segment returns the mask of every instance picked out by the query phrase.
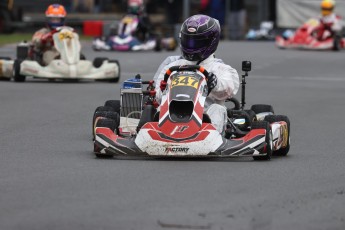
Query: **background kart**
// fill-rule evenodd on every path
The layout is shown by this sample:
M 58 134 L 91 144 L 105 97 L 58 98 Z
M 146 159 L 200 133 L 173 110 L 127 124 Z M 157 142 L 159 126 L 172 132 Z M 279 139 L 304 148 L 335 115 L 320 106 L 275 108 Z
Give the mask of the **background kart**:
M 32 54 L 34 53 L 32 45 L 25 43 L 19 44 L 17 48 L 17 59 L 13 61 L 13 79 L 17 82 L 22 82 L 26 80 L 26 76 L 31 76 L 35 78 L 77 80 L 85 79 L 102 80 L 106 80 L 118 82 L 120 77 L 120 66 L 118 60 L 109 60 L 106 58 L 95 58 L 93 62 L 86 60 L 84 56 L 81 53 L 81 47 L 78 34 L 75 33 L 71 27 L 61 27 L 52 35 L 53 37 L 54 45 L 59 54 L 54 60 L 50 61 L 48 65 L 43 65 L 40 56 Z
M 236 99 L 231 99 L 235 104 L 235 108 L 228 108 L 228 122 L 225 135 L 221 135 L 211 123 L 210 118 L 204 112 L 204 105 L 207 94 L 206 80 L 209 73 L 200 66 L 178 66 L 170 68 L 165 76 L 168 85 L 163 94 L 160 111 L 156 112 L 158 104 L 155 100 L 153 81 L 143 82 L 138 78 L 125 83 L 121 92 L 121 100 L 111 100 L 96 109 L 93 119 L 94 151 L 97 157 L 128 156 L 175 157 L 252 157 L 256 160 L 269 160 L 272 154 L 283 155 L 288 154 L 290 143 L 290 123 L 288 117 L 281 115 L 275 115 L 271 105 L 253 105 L 250 110 L 244 110 L 245 98 L 245 78 L 247 74 L 243 75 L 242 82 L 242 109 Z M 149 83 L 148 91 L 143 91 L 141 87 L 143 83 Z M 248 61 L 246 62 L 243 69 L 249 71 Z
M 289 37 L 279 36 L 276 37 L 276 46 L 280 48 L 288 48 L 318 50 L 339 50 L 345 48 L 345 39 L 337 36 L 327 38 L 327 34 L 325 34 L 326 39 L 321 41 L 318 40 L 314 34 L 316 29 L 320 25 L 319 20 L 315 19 L 310 19 L 300 27 Z
M 129 14 L 124 17 L 120 22 L 118 26 L 118 31 L 117 35 L 106 37 L 108 38 L 95 38 L 93 42 L 93 48 L 95 51 L 99 51 L 103 50 L 108 51 L 112 50 L 115 51 L 144 51 L 151 50 L 160 51 L 161 49 L 165 49 L 169 51 L 176 50 L 177 44 L 173 37 L 164 38 L 160 38 L 157 36 L 149 38 L 144 42 L 141 41 L 134 35 L 137 29 L 139 22 L 138 16 Z

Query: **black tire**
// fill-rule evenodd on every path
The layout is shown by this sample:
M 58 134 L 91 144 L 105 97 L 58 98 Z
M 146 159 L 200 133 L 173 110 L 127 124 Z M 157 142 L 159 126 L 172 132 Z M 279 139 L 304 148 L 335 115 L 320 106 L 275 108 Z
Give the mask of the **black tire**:
M 274 111 L 272 106 L 271 105 L 263 104 L 255 104 L 251 106 L 251 110 L 255 112 L 255 114 L 256 114 L 264 112 L 270 112 L 274 114 Z
M 24 60 L 28 58 L 29 50 L 29 46 L 25 45 L 18 45 L 16 49 L 16 58 L 19 59 Z
M 12 79 L 5 77 L 0 77 L 0 81 L 10 81 Z
M 143 111 L 139 122 L 137 127 L 137 131 L 138 133 L 142 126 L 148 122 L 152 122 L 154 120 L 154 116 L 156 112 L 156 109 L 151 105 L 146 105 Z
M 14 61 L 13 68 L 13 77 L 15 82 L 24 82 L 26 80 L 26 76 L 20 74 L 20 68 L 22 61 L 23 60 L 18 59 Z
M 333 51 L 339 51 L 341 48 L 341 43 L 340 45 L 341 41 L 341 36 L 335 35 L 333 41 Z
M 0 57 L 0 60 L 11 60 L 11 58 L 6 56 L 7 57 Z
M 96 127 L 104 127 L 108 128 L 112 130 L 115 130 L 118 125 L 115 120 L 111 119 L 103 118 L 105 119 L 99 119 L 97 122 Z M 112 154 L 102 153 L 98 153 L 100 152 L 95 151 L 95 154 L 97 158 L 112 158 L 113 156 Z
M 108 60 L 108 58 L 102 57 L 98 57 L 96 58 L 95 58 L 93 62 L 93 66 L 96 68 L 100 68 L 103 64 L 104 61 Z
M 252 130 L 255 129 L 266 129 L 266 139 L 265 137 L 266 145 L 266 153 L 268 153 L 264 156 L 253 156 L 253 159 L 256 160 L 270 160 L 272 155 L 272 144 L 273 146 L 272 139 L 272 134 L 269 123 L 266 121 L 258 121 L 252 123 Z
M 234 97 L 226 99 L 225 104 L 226 108 L 232 110 L 239 110 L 240 108 L 240 102 L 235 98 Z M 232 105 L 228 103 L 231 102 L 233 105 L 233 107 L 229 106 Z
M 162 41 L 161 38 L 157 37 L 159 38 L 156 38 L 156 44 L 154 50 L 158 52 L 162 50 L 162 43 L 161 45 Z
M 113 79 L 109 80 L 109 82 L 115 82 L 115 83 L 119 82 L 120 78 L 121 71 L 120 64 L 118 60 L 110 60 L 109 63 L 116 63 L 118 66 L 118 77 Z
M 80 53 L 80 60 L 86 60 L 86 56 L 84 54 Z
M 114 109 L 114 111 L 118 113 L 119 114 L 120 114 L 121 106 L 120 100 L 107 100 L 104 105 L 106 107 L 110 107 Z
M 109 110 L 96 110 L 94 113 L 92 123 L 92 134 L 94 138 L 95 134 L 96 133 L 94 133 L 97 121 L 99 117 L 111 119 L 117 122 L 118 126 L 120 122 L 120 116 L 117 112 Z M 103 106 L 102 108 L 104 108 Z M 111 107 L 110 109 L 112 109 Z
M 267 115 L 264 120 L 270 123 L 270 124 L 274 122 L 285 121 L 287 124 L 288 130 L 287 139 L 287 143 L 285 147 L 273 152 L 273 155 L 280 156 L 285 156 L 288 154 L 290 147 L 290 122 L 288 117 L 284 115 Z
M 251 123 L 255 121 L 257 121 L 256 114 L 253 110 L 244 110 L 248 115 L 250 120 L 250 124 Z

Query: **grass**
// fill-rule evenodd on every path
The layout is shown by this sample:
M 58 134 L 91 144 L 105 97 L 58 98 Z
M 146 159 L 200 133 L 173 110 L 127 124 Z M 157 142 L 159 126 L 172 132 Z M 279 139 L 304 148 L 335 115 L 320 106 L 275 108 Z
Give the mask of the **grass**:
M 33 34 L 34 33 L 15 33 L 11 34 L 0 34 L 0 46 L 2 46 L 8 44 L 14 44 L 19 43 L 25 40 L 27 41 L 31 41 Z M 92 37 L 82 35 L 78 35 L 80 36 L 80 40 L 92 40 Z
M 32 37 L 32 34 L 24 33 L 15 33 L 13 34 L 0 34 L 0 46 L 13 43 L 18 43 L 25 40 L 28 41 L 30 41 Z

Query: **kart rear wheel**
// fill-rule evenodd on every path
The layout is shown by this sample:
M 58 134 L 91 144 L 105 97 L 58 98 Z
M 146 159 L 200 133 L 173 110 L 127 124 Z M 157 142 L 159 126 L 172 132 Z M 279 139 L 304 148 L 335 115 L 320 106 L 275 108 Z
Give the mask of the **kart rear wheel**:
M 13 68 L 13 77 L 15 82 L 24 82 L 26 80 L 26 76 L 25 75 L 21 75 L 20 72 L 20 68 L 22 61 L 23 60 L 18 59 L 14 61 Z
M 104 105 L 106 107 L 110 107 L 114 109 L 114 111 L 120 114 L 121 105 L 120 100 L 107 100 Z
M 121 69 L 120 68 L 120 64 L 118 60 L 109 60 L 109 63 L 116 63 L 118 67 L 118 77 L 113 79 L 110 79 L 109 82 L 115 82 L 115 83 L 119 82 L 120 78 Z
M 100 68 L 103 64 L 104 61 L 108 60 L 108 58 L 102 57 L 96 57 L 93 62 L 93 66 L 96 68 Z
M 284 148 L 280 148 L 280 149 L 273 152 L 273 155 L 280 156 L 285 156 L 288 154 L 290 147 L 290 122 L 288 117 L 284 115 L 267 115 L 264 120 L 270 123 L 282 121 L 286 122 L 287 124 L 288 129 L 287 142 L 286 146 Z
M 272 106 L 271 105 L 263 104 L 255 104 L 251 106 L 251 110 L 255 112 L 255 114 L 266 112 L 270 112 L 274 114 L 274 111 Z
M 269 123 L 266 121 L 258 121 L 252 123 L 252 130 L 255 129 L 266 129 L 266 136 L 265 140 L 266 144 L 266 155 L 262 156 L 253 156 L 253 159 L 256 160 L 260 161 L 263 160 L 270 160 L 272 155 L 273 143 L 273 139 L 272 134 Z

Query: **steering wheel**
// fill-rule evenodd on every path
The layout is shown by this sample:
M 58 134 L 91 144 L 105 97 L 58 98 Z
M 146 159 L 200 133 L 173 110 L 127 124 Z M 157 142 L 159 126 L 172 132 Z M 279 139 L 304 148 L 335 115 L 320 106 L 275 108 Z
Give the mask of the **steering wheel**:
M 169 77 L 173 71 L 195 71 L 193 72 L 200 71 L 205 77 L 207 81 L 209 74 L 209 73 L 205 68 L 199 65 L 183 65 L 179 66 L 173 66 L 169 68 L 166 72 L 164 76 L 164 81 L 167 82 Z
M 231 107 L 227 106 L 226 105 L 227 109 L 232 110 L 240 110 L 240 103 L 236 98 L 232 97 L 233 98 L 229 98 L 224 101 L 226 102 L 230 102 L 234 104 L 234 107 Z

